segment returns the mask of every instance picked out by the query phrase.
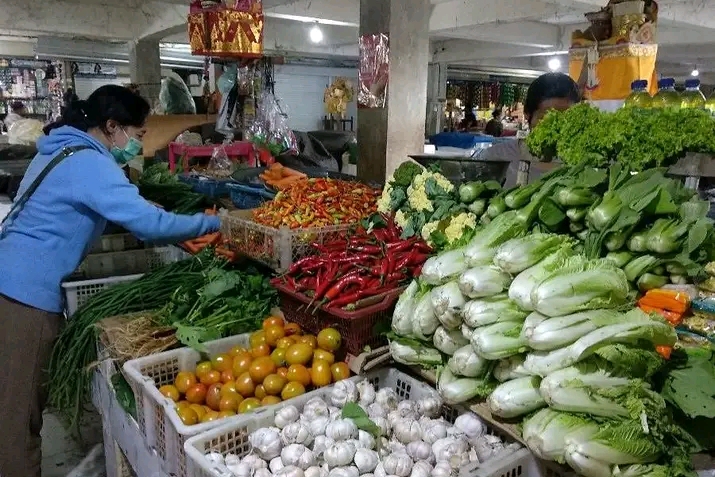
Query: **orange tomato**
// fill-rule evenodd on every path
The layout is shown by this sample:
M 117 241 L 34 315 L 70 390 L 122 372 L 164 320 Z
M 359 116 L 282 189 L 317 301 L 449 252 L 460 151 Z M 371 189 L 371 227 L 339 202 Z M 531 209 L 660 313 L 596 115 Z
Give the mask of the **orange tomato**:
M 232 369 L 234 376 L 238 376 L 248 371 L 248 370 L 253 359 L 252 355 L 248 352 L 246 352 L 241 354 L 234 357 Z
M 298 335 L 302 334 L 302 331 L 299 325 L 294 323 L 286 323 L 284 327 L 285 335 L 287 336 L 291 336 Z
M 207 390 L 207 386 L 203 384 L 199 383 L 190 387 L 186 392 L 186 400 L 193 404 L 200 404 L 204 402 L 206 397 Z
M 262 325 L 262 329 L 265 330 L 270 327 L 278 326 L 282 328 L 284 325 L 284 321 L 282 318 L 275 316 L 270 316 L 264 320 Z
M 183 424 L 189 426 L 197 424 L 199 421 L 199 417 L 195 411 L 190 408 L 186 407 L 177 409 L 177 413 Z
M 284 367 L 279 367 L 276 372 L 279 375 L 285 378 L 287 378 L 288 368 Z
M 334 383 L 340 380 L 347 379 L 350 375 L 350 370 L 348 366 L 345 362 L 338 362 L 331 365 L 331 372 Z
M 235 383 L 236 391 L 240 394 L 245 398 L 253 396 L 255 389 L 255 385 L 249 373 L 245 372 L 237 378 Z
M 213 384 L 208 388 L 205 400 L 207 406 L 213 410 L 219 411 L 219 403 L 221 399 L 221 383 L 217 383 Z
M 317 340 L 318 347 L 327 351 L 334 352 L 338 350 L 341 346 L 342 342 L 342 338 L 338 330 L 334 328 L 325 328 L 318 333 Z
M 221 419 L 234 416 L 236 415 L 236 412 L 229 410 L 225 410 L 227 411 L 222 411 L 218 413 L 218 419 Z
M 275 347 L 278 340 L 285 337 L 285 332 L 283 326 L 270 326 L 264 329 L 264 331 L 266 340 L 266 344 L 272 347 Z
M 265 396 L 261 401 L 261 405 L 264 406 L 268 406 L 277 404 L 281 402 L 281 398 L 277 396 Z
M 289 365 L 300 364 L 306 365 L 311 359 L 313 354 L 313 349 L 310 345 L 303 343 L 298 343 L 293 345 L 286 349 L 285 356 L 285 360 Z
M 207 411 L 200 421 L 202 423 L 215 421 L 219 419 L 219 413 L 215 411 L 211 410 Z
M 255 387 L 254 396 L 258 399 L 262 399 L 267 396 L 267 393 L 263 384 L 260 384 Z
M 286 384 L 288 382 L 286 378 L 281 376 L 278 374 L 269 374 L 265 379 L 262 385 L 268 395 L 279 395 Z
M 316 349 L 313 354 L 313 361 L 320 360 L 326 361 L 330 364 L 333 364 L 335 362 L 335 358 L 334 354 L 328 351 L 321 349 Z
M 235 395 L 231 395 L 221 398 L 219 404 L 219 411 L 230 411 L 237 412 L 239 404 L 244 400 L 240 395 L 236 394 Z
M 247 352 L 246 348 L 242 346 L 234 346 L 229 350 L 228 355 L 234 358 L 239 355 Z
M 314 349 L 318 347 L 316 337 L 312 335 L 303 335 L 301 336 L 297 336 L 295 337 L 296 343 L 301 343 L 309 345 L 310 347 Z
M 254 359 L 256 358 L 263 357 L 267 357 L 270 355 L 271 351 L 270 347 L 266 344 L 261 344 L 261 345 L 254 347 L 251 349 L 251 353 Z
M 212 366 L 211 362 L 207 361 L 206 361 L 198 363 L 195 370 L 195 374 L 198 379 L 201 379 L 201 377 L 209 372 L 213 369 Z
M 159 392 L 165 397 L 175 402 L 178 402 L 180 398 L 180 394 L 177 388 L 173 385 L 164 385 L 159 388 Z
M 314 360 L 312 364 L 311 370 L 310 374 L 312 383 L 315 387 L 322 387 L 331 384 L 332 376 L 329 362 L 324 360 Z
M 189 401 L 185 400 L 181 400 L 176 403 L 176 407 L 178 408 L 183 407 L 190 407 L 191 405 L 191 403 Z
M 190 404 L 189 408 L 194 410 L 198 416 L 199 420 L 205 415 L 207 411 L 205 407 L 201 405 L 197 404 Z
M 273 361 L 276 365 L 277 366 L 282 366 L 287 363 L 285 361 L 286 348 L 278 348 L 274 349 L 270 356 Z
M 298 382 L 303 386 L 307 386 L 311 384 L 311 379 L 310 374 L 305 366 L 300 364 L 293 364 L 288 369 L 286 378 L 287 378 L 289 382 Z
M 222 372 L 230 370 L 232 367 L 232 363 L 233 359 L 227 354 L 219 354 L 212 359 L 212 365 L 213 369 Z
M 179 393 L 184 394 L 188 388 L 192 386 L 197 383 L 196 377 L 193 373 L 189 372 L 179 372 L 174 380 L 174 384 Z
M 227 382 L 222 384 L 221 391 L 221 397 L 223 397 L 228 393 L 236 393 L 237 391 L 236 392 L 235 380 L 233 381 Z
M 249 368 L 249 373 L 255 384 L 259 384 L 263 382 L 268 375 L 275 373 L 277 367 L 273 360 L 269 357 L 257 357 L 251 364 Z
M 276 348 L 283 349 L 287 348 L 292 345 L 296 342 L 293 336 L 287 336 L 280 339 L 276 342 Z
M 223 383 L 227 383 L 231 382 L 235 380 L 235 376 L 232 370 L 226 370 L 228 371 L 223 371 L 221 374 L 221 382 Z
M 282 400 L 286 400 L 304 394 L 306 390 L 304 386 L 300 382 L 294 381 L 295 382 L 290 382 L 282 389 L 281 396 Z
M 262 329 L 251 334 L 249 339 L 250 347 L 253 348 L 260 345 L 265 344 L 266 340 L 265 333 Z
M 238 411 L 240 413 L 245 413 L 253 411 L 261 405 L 259 400 L 255 398 L 249 398 L 244 400 L 239 404 Z
M 212 370 L 200 377 L 200 382 L 208 386 L 221 382 L 221 373 L 216 370 Z

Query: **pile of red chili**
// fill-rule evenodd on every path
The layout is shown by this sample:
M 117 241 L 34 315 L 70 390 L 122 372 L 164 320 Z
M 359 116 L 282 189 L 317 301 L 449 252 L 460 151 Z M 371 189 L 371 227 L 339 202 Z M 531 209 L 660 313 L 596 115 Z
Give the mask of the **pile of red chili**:
M 408 283 L 420 274 L 422 266 L 433 250 L 419 236 L 401 240 L 399 228 L 388 218 L 386 227 L 372 230 L 368 235 L 363 229 L 355 235 L 320 244 L 312 244 L 317 254 L 302 259 L 294 263 L 285 275 L 276 279 L 293 292 L 299 292 L 311 297 L 316 305 L 323 305 L 327 308 L 342 308 L 352 310 L 360 307 L 358 303 L 370 297 L 385 295 Z
M 360 183 L 326 178 L 316 178 L 297 182 L 286 189 L 278 193 L 274 199 L 263 204 L 253 211 L 253 218 L 255 222 L 271 227 L 277 228 L 284 226 L 294 229 L 298 228 L 321 227 L 355 223 L 372 214 L 376 211 L 376 201 L 382 192 Z

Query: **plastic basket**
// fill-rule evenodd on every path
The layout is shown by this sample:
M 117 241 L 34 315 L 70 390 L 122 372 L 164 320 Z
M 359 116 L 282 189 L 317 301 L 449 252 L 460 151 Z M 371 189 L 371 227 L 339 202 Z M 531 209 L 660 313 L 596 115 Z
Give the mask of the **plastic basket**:
M 91 280 L 68 282 L 62 284 L 65 296 L 67 316 L 72 316 L 77 310 L 81 306 L 92 296 L 105 289 L 117 284 L 135 280 L 141 277 L 141 273 L 136 275 L 131 275 Z
M 273 286 L 279 291 L 280 307 L 284 314 L 287 321 L 296 323 L 302 328 L 316 335 L 322 329 L 330 326 L 339 330 L 343 340 L 344 349 L 349 353 L 357 356 L 368 346 L 374 349 L 388 343 L 384 335 L 375 331 L 377 325 L 381 323 L 389 325 L 396 302 L 403 289 L 399 288 L 384 296 L 379 302 L 354 311 L 345 311 L 341 309 L 333 309 L 329 311 L 322 308 L 315 309 L 315 304 L 311 305 L 311 298 L 300 293 L 295 293 L 282 284 L 273 282 Z
M 255 186 L 231 183 L 232 184 L 227 184 L 229 195 L 234 206 L 239 209 L 252 209 L 258 207 L 264 202 L 271 200 L 275 197 L 275 194 L 267 191 L 263 186 Z
M 78 269 L 78 274 L 87 279 L 93 279 L 146 273 L 178 260 L 177 247 L 152 248 L 88 255 Z
M 181 181 L 190 185 L 191 185 L 193 191 L 200 194 L 213 198 L 223 197 L 229 195 L 228 185 L 230 180 L 224 180 L 212 178 L 196 174 L 186 173 L 178 176 Z
M 125 233 L 123 234 L 102 235 L 99 242 L 90 249 L 89 254 L 94 254 L 124 251 L 143 248 L 143 244 L 135 237 L 129 233 Z
M 316 252 L 310 245 L 314 242 L 323 243 L 342 237 L 353 227 L 349 224 L 325 227 L 297 229 L 291 229 L 284 227 L 278 229 L 258 224 L 251 219 L 251 212 L 246 210 L 221 214 L 221 234 L 230 240 L 229 247 L 238 253 L 254 259 L 279 272 L 285 272 L 294 261 Z
M 189 475 L 193 477 L 216 477 L 226 470 L 209 462 L 204 455 L 209 452 L 219 452 L 225 456 L 230 453 L 242 457 L 248 454 L 251 450 L 248 440 L 248 435 L 255 430 L 273 425 L 275 414 L 287 404 L 282 403 L 268 408 L 262 409 L 250 415 L 241 416 L 238 420 L 218 427 L 188 440 L 185 445 Z M 383 368 L 369 373 L 365 376 L 357 376 L 350 379 L 356 382 L 367 379 L 377 388 L 393 388 L 398 396 L 404 400 L 414 400 L 438 395 L 434 388 L 396 369 Z M 511 474 L 506 465 L 511 459 L 496 459 L 502 464 L 498 466 L 490 459 L 485 465 L 469 464 L 461 469 L 460 476 L 469 477 L 516 477 L 522 474 Z M 289 403 L 301 409 L 311 399 L 317 396 L 324 398 L 328 397 L 334 385 L 332 385 L 293 399 Z M 457 416 L 466 411 L 460 407 L 443 406 L 442 415 L 447 420 L 453 423 Z M 511 438 L 497 429 L 490 428 L 486 422 L 488 433 L 497 435 L 506 442 L 514 442 Z M 522 453 L 523 448 L 515 453 Z

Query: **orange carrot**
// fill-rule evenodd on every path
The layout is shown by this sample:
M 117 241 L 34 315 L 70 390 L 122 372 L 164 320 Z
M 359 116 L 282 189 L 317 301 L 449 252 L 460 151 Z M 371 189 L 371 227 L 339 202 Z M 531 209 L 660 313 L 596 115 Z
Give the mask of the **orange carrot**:
M 221 247 L 216 247 L 215 251 L 216 255 L 221 256 L 225 258 L 230 261 L 234 261 L 236 257 L 235 252 L 232 251 L 228 249 Z
M 656 350 L 658 354 L 667 360 L 670 359 L 673 349 L 671 346 L 656 346 Z
M 684 313 L 690 308 L 690 298 L 684 293 L 672 290 L 660 289 L 656 289 L 650 290 L 638 301 L 639 305 L 649 306 L 679 313 Z
M 646 305 L 639 304 L 639 308 L 643 311 L 647 313 L 656 313 L 660 315 L 666 319 L 670 323 L 674 326 L 677 326 L 683 322 L 684 314 L 650 306 Z
M 215 232 L 213 233 L 207 234 L 201 237 L 199 237 L 193 240 L 193 243 L 197 245 L 202 245 L 206 246 L 208 245 L 212 245 L 219 242 L 221 238 L 220 232 Z

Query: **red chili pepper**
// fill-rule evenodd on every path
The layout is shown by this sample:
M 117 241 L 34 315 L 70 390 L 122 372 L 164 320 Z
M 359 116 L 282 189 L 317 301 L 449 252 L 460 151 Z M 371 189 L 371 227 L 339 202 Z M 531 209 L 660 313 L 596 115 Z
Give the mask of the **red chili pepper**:
M 288 274 L 294 274 L 300 271 L 305 267 L 313 264 L 318 262 L 322 258 L 318 256 L 308 256 L 297 261 L 292 264 L 288 270 Z
M 412 270 L 412 276 L 416 278 L 420 276 L 422 270 L 423 264 L 421 264 L 417 266 Z
M 328 308 L 343 307 L 347 305 L 351 304 L 359 300 L 363 295 L 363 291 L 359 291 L 354 293 L 348 294 L 337 299 L 332 301 L 328 302 L 326 306 Z
M 374 245 L 355 245 L 354 247 L 352 244 L 349 248 L 350 250 L 360 252 L 371 254 L 378 254 L 383 252 L 382 246 Z
M 378 229 L 373 229 L 372 233 L 377 241 L 380 242 L 385 243 L 390 241 L 388 232 L 386 228 L 376 228 Z
M 319 274 L 318 280 L 319 284 L 316 288 L 314 299 L 321 299 L 330 287 L 333 281 L 338 270 L 338 266 L 333 262 L 328 265 L 326 272 L 321 276 Z
M 362 262 L 369 262 L 375 259 L 372 255 L 366 254 L 357 254 L 359 255 L 354 255 L 330 260 L 333 262 L 339 264 L 349 263 L 354 264 L 358 264 Z
M 340 278 L 325 294 L 325 300 L 332 300 L 336 298 L 347 286 L 354 283 L 360 285 L 363 289 L 366 282 L 366 278 L 359 276 L 360 272 L 356 270 Z
M 411 252 L 404 254 L 396 264 L 395 270 L 399 270 L 407 266 L 413 258 L 414 257 L 419 253 L 418 251 L 413 249 Z
M 387 244 L 388 251 L 394 253 L 407 250 L 416 244 L 419 239 L 413 236 L 412 238 L 398 242 L 391 243 Z
M 431 254 L 435 251 L 425 242 L 420 240 L 415 244 L 415 248 L 421 252 L 428 254 Z

